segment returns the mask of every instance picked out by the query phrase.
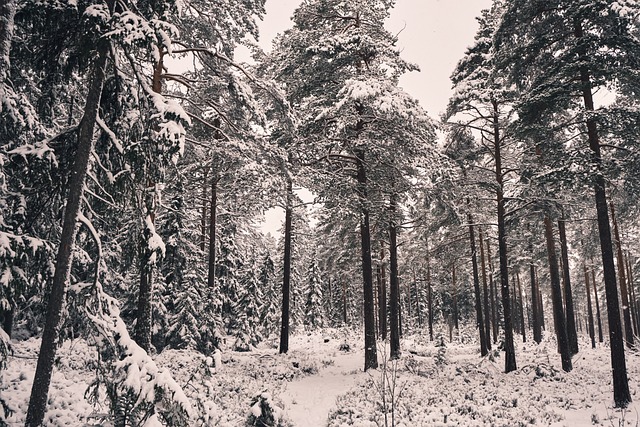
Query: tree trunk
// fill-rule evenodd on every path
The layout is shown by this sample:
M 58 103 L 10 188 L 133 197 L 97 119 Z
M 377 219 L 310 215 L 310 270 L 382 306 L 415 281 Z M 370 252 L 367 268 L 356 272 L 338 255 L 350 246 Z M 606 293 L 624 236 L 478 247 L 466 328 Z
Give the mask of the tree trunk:
M 497 343 L 498 335 L 499 331 L 498 330 L 497 307 L 497 293 L 495 288 L 495 284 L 493 280 L 493 268 L 491 255 L 490 248 L 489 238 L 487 236 L 486 242 L 487 252 L 487 256 L 489 267 L 489 281 L 490 293 L 491 309 L 491 313 L 493 332 L 493 344 Z
M 489 305 L 489 292 L 487 282 L 486 266 L 482 230 L 479 226 L 479 237 L 478 237 L 480 249 L 481 263 L 482 273 L 483 295 L 484 326 L 485 330 L 485 340 L 488 352 L 491 350 L 491 325 Z
M 428 243 L 427 241 L 426 248 L 426 261 L 428 294 L 427 293 L 428 305 L 428 321 L 429 337 L 431 342 L 433 342 L 433 323 L 434 319 L 433 306 L 433 301 L 431 280 L 430 259 Z
M 386 277 L 384 258 L 385 250 L 381 241 L 380 252 L 380 264 L 378 267 L 378 283 L 379 295 L 378 306 L 380 338 L 384 341 L 387 337 L 387 300 Z
M 153 270 L 153 266 L 150 262 L 151 253 L 147 248 L 143 248 L 144 253 L 141 257 L 140 270 L 140 282 L 136 321 L 134 334 L 135 342 L 148 353 L 151 349 L 152 321 L 152 306 L 153 278 L 152 274 Z M 145 231 L 145 238 L 152 231 L 148 228 L 153 222 L 152 215 L 149 213 L 145 222 L 146 226 Z
M 217 191 L 219 179 L 217 172 L 213 171 L 213 176 L 211 182 L 211 196 L 209 210 L 209 223 L 208 238 L 209 242 L 208 267 L 208 271 L 207 282 L 209 289 L 214 289 L 215 285 L 216 267 L 216 233 L 217 211 Z
M 284 249 L 283 272 L 282 299 L 281 325 L 279 351 L 280 354 L 287 353 L 289 348 L 290 316 L 290 292 L 291 262 L 292 219 L 293 214 L 292 199 L 292 184 L 291 179 L 288 179 L 287 188 L 285 215 Z M 345 302 L 345 313 L 346 311 L 346 300 Z M 343 295 L 343 300 L 346 298 Z
M 523 293 L 519 277 L 519 273 L 516 273 L 516 282 L 517 284 L 520 303 L 519 309 L 520 317 L 521 332 L 522 336 L 523 343 L 526 343 L 526 328 L 525 323 L 524 306 L 524 302 Z
M 206 249 L 207 235 L 207 195 L 208 197 L 207 188 L 207 184 L 208 174 L 209 168 L 205 168 L 203 172 L 202 191 L 202 207 L 201 226 L 201 237 L 200 248 L 204 254 Z
M 614 399 L 616 407 L 626 407 L 631 401 L 631 396 L 629 390 L 621 322 L 619 312 L 619 307 L 613 249 L 607 203 L 605 178 L 604 178 L 599 138 L 596 120 L 593 116 L 587 116 L 587 127 L 589 146 L 592 152 L 592 161 L 595 168 L 593 183 L 603 266 L 608 317 L 613 377 Z M 584 46 L 580 46 L 579 50 L 580 68 L 580 79 L 583 91 L 583 99 L 586 111 L 590 113 L 594 111 L 594 106 L 591 83 L 591 78 L 586 64 L 591 63 Z M 574 22 L 575 38 L 581 43 L 584 35 L 581 23 L 577 18 Z
M 626 259 L 626 266 L 627 272 L 628 286 L 630 293 L 630 304 L 632 311 L 631 313 L 635 331 L 636 334 L 638 334 L 640 330 L 640 326 L 638 323 L 638 319 L 637 300 L 635 288 L 632 268 L 632 264 L 630 258 L 629 252 L 627 250 Z
M 1 312 L 2 316 L 2 328 L 10 339 L 12 336 L 12 332 L 15 315 L 15 308 L 16 308 L 14 303 L 9 303 L 11 304 L 8 310 L 4 310 Z
M 594 299 L 596 310 L 596 317 L 598 329 L 598 342 L 603 343 L 604 341 L 603 336 L 602 319 L 600 310 L 599 299 L 597 288 L 596 278 L 595 271 L 592 266 L 591 273 L 591 280 L 593 287 L 594 295 Z
M 390 254 L 390 358 L 393 360 L 399 358 L 401 353 L 400 348 L 399 301 L 398 260 L 397 255 L 397 231 L 395 222 L 396 208 L 395 196 L 391 196 L 390 205 L 390 214 L 391 220 L 389 226 L 389 236 L 390 242 L 389 246 Z
M 577 335 L 572 293 L 570 278 L 570 272 L 568 256 L 568 249 L 565 226 L 565 220 L 559 220 L 558 224 L 561 246 L 561 250 L 563 277 L 565 302 L 565 311 L 567 332 L 571 354 L 577 354 L 579 350 L 578 347 L 578 339 Z
M 611 215 L 611 222 L 613 223 L 614 235 L 617 250 L 616 253 L 619 278 L 619 283 L 622 302 L 622 310 L 624 322 L 625 338 L 628 346 L 631 347 L 634 345 L 634 339 L 632 322 L 630 314 L 629 300 L 628 293 L 622 248 L 620 237 L 618 224 L 613 203 L 610 203 Z
M 587 269 L 586 262 L 583 265 L 584 274 L 585 278 L 585 287 L 587 299 L 587 311 L 588 329 L 589 335 L 591 340 L 592 348 L 596 349 L 595 333 L 592 303 L 589 282 L 589 274 Z
M 63 306 L 72 263 L 73 251 L 77 229 L 77 219 L 80 211 L 85 179 L 93 146 L 93 135 L 105 78 L 105 70 L 109 49 L 109 42 L 102 37 L 97 48 L 97 53 L 88 82 L 89 86 L 83 117 L 79 125 L 77 150 L 71 171 L 64 215 L 62 232 L 55 265 L 55 270 L 47 307 L 46 320 L 26 417 L 26 427 L 37 427 L 42 425 L 46 409 L 49 387 L 55 360 L 62 320 Z M 108 0 L 109 10 L 113 10 L 114 0 Z
M 535 266 L 533 260 L 533 245 L 530 241 L 529 246 L 529 251 L 532 258 L 529 266 L 530 270 L 531 294 L 532 319 L 533 321 L 533 338 L 536 343 L 540 344 L 542 340 L 542 324 L 540 316 L 540 308 L 536 277 Z
M 375 310 L 373 302 L 373 293 L 372 270 L 369 216 L 369 211 L 367 205 L 368 200 L 367 191 L 367 184 L 364 149 L 359 149 L 356 151 L 357 163 L 357 176 L 361 206 L 361 216 L 360 220 L 361 242 L 362 269 L 363 275 L 363 306 L 365 337 L 365 359 L 364 370 L 374 369 L 378 367 L 376 342 L 375 337 Z
M 459 315 L 458 311 L 457 290 L 456 269 L 455 260 L 452 264 L 452 282 L 453 316 L 453 324 L 455 329 L 459 331 L 459 321 L 458 319 Z
M 471 256 L 475 298 L 476 318 L 480 341 L 481 352 L 481 356 L 486 356 L 488 352 L 487 340 L 485 330 L 485 325 L 483 320 L 482 305 L 482 300 L 480 288 L 480 283 L 476 250 L 475 236 L 472 215 L 469 211 L 467 218 L 469 225 L 469 232 Z
M 554 242 L 552 224 L 548 215 L 545 215 L 544 219 L 545 235 L 549 265 L 554 319 L 554 323 L 559 349 L 561 354 L 562 368 L 565 372 L 572 371 L 572 366 L 571 353 L 567 334 L 562 301 L 562 293 L 559 274 L 559 269 Z
M 503 177 L 501 151 L 501 145 L 498 103 L 493 100 L 494 155 L 495 153 L 495 172 L 497 187 L 496 195 L 498 228 L 499 258 L 499 262 L 501 289 L 504 321 L 505 337 L 505 374 L 517 369 L 513 336 L 512 314 L 510 304 L 510 297 L 508 271 L 508 261 L 505 217 L 505 208 L 503 190 Z

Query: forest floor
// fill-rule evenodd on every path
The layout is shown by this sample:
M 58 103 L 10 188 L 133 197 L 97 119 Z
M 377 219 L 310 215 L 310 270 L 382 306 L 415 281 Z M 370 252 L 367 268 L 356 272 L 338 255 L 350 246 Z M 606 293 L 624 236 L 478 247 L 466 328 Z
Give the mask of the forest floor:
M 609 347 L 600 345 L 593 350 L 587 341 L 581 342 L 581 350 L 573 359 L 573 372 L 563 373 L 553 338 L 548 338 L 539 345 L 517 342 L 516 350 L 519 370 L 509 374 L 503 374 L 503 354 L 494 350 L 489 357 L 481 358 L 474 339 L 468 334 L 461 334 L 450 344 L 446 338 L 443 346 L 437 346 L 422 335 L 412 335 L 402 341 L 403 354 L 399 361 L 388 361 L 382 344 L 379 349 L 380 369 L 363 372 L 364 357 L 361 337 L 349 331 L 333 329 L 307 335 L 296 335 L 291 338 L 289 354 L 278 355 L 272 341 L 251 352 L 241 353 L 228 350 L 222 353 L 222 366 L 214 370 L 209 367 L 211 360 L 196 352 L 184 350 L 167 350 L 153 357 L 157 364 L 167 369 L 185 391 L 199 417 L 193 424 L 237 427 L 245 425 L 256 396 L 267 393 L 284 416 L 280 424 L 300 427 L 457 426 L 640 426 L 640 353 L 627 351 L 627 364 L 633 403 L 625 410 L 613 409 Z M 96 377 L 95 350 L 82 340 L 64 343 L 60 350 L 51 386 L 49 405 L 45 426 L 81 426 L 110 425 L 109 421 L 101 421 L 109 408 L 104 397 L 92 405 L 85 397 L 85 392 Z M 39 339 L 13 342 L 14 352 L 0 378 L 0 395 L 15 412 L 6 420 L 9 426 L 23 425 L 39 344 Z

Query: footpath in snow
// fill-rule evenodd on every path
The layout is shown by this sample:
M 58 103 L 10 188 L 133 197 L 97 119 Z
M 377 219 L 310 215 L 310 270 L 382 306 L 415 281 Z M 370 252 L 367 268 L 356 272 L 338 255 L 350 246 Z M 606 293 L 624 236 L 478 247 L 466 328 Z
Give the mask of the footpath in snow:
M 288 383 L 285 391 L 279 396 L 285 406 L 285 412 L 295 427 L 317 427 L 326 426 L 328 415 L 331 409 L 335 407 L 336 398 L 361 382 L 369 378 L 368 374 L 363 372 L 364 356 L 362 350 L 345 353 L 339 351 L 335 356 L 333 364 L 321 369 L 318 374 L 305 377 Z

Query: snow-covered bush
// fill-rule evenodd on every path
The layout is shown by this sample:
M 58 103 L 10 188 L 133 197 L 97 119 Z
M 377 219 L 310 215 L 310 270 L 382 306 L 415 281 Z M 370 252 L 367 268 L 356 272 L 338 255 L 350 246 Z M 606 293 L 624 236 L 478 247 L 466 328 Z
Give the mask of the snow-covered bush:
M 115 427 L 139 426 L 152 427 L 165 425 L 174 426 L 187 426 L 193 414 L 191 404 L 182 389 L 167 370 L 158 367 L 154 361 L 130 336 L 120 315 L 117 301 L 105 294 L 97 282 L 93 299 L 89 301 L 91 308 L 86 311 L 99 334 L 96 344 L 99 352 L 99 362 L 96 378 L 87 391 L 90 400 L 97 403 L 107 398 Z
M 263 392 L 252 400 L 252 404 L 249 416 L 247 422 L 247 426 L 268 427 L 289 427 L 293 425 L 285 418 L 283 409 L 275 404 L 270 393 L 266 392 Z

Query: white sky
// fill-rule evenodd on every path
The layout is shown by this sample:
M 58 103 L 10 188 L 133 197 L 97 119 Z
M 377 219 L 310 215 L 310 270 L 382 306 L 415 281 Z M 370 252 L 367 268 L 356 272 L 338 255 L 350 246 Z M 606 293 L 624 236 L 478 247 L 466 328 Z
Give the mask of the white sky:
M 398 45 L 404 59 L 419 65 L 421 71 L 408 74 L 401 78 L 400 84 L 407 92 L 419 100 L 422 106 L 435 118 L 445 109 L 451 92 L 450 74 L 468 46 L 472 44 L 477 27 L 476 17 L 482 9 L 490 7 L 492 0 L 397 0 L 396 5 L 386 26 L 393 33 L 400 32 Z M 292 23 L 290 19 L 294 10 L 301 2 L 300 0 L 266 0 L 267 15 L 260 25 L 260 45 L 266 50 L 270 50 L 272 39 L 278 34 L 291 27 Z
M 478 25 L 475 19 L 481 10 L 490 7 L 492 0 L 397 0 L 396 5 L 386 26 L 393 33 L 400 33 L 398 46 L 404 59 L 417 64 L 421 71 L 408 74 L 401 78 L 400 84 L 408 93 L 417 98 L 430 115 L 435 119 L 445 110 L 451 91 L 450 74 L 468 46 L 472 45 Z M 266 0 L 267 13 L 264 21 L 260 23 L 260 44 L 264 50 L 270 50 L 272 39 L 278 34 L 293 26 L 290 18 L 301 0 Z M 262 229 L 278 236 L 283 219 L 282 209 L 272 209 L 266 213 Z

